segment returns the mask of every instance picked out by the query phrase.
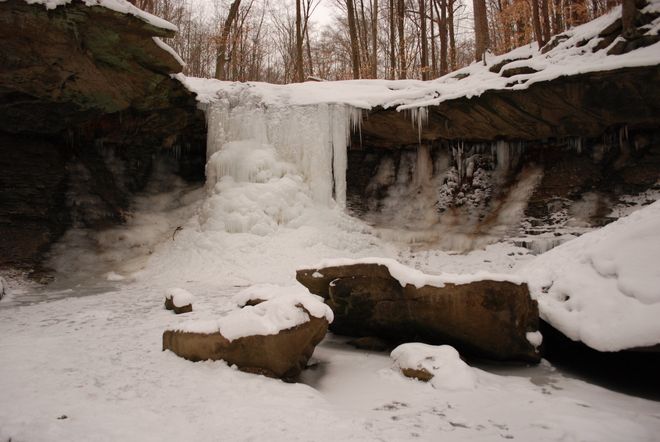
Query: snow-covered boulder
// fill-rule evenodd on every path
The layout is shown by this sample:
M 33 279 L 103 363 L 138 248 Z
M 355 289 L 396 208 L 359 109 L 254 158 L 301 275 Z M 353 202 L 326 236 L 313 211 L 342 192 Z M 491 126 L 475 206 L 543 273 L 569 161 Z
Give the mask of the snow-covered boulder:
M 634 348 L 655 346 L 660 343 L 660 202 L 656 202 L 600 229 L 586 234 L 537 257 L 519 272 L 527 278 L 532 296 L 538 300 L 541 317 L 552 326 L 571 339 L 581 342 L 599 351 L 616 351 Z
M 394 361 L 395 368 L 408 377 L 431 383 L 435 388 L 449 390 L 469 390 L 475 388 L 477 379 L 475 371 L 461 359 L 459 353 L 452 347 L 447 345 L 435 346 L 419 343 L 407 343 L 399 346 L 392 351 L 390 356 Z
M 510 275 L 483 273 L 468 275 L 445 274 L 432 276 L 404 266 L 394 260 L 378 258 L 368 258 L 359 260 L 338 259 L 325 261 L 312 268 L 299 270 L 296 278 L 312 292 L 323 297 L 336 315 L 330 330 L 337 333 L 352 336 L 375 336 L 399 342 L 419 339 L 432 344 L 451 343 L 463 351 L 498 360 L 516 360 L 539 362 L 540 355 L 536 347 L 528 338 L 528 333 L 537 333 L 539 322 L 537 303 L 530 297 L 527 287 L 520 278 Z
M 171 350 L 179 356 L 192 361 L 209 360 L 223 360 L 229 364 L 236 365 L 240 370 L 285 379 L 295 378 L 306 365 L 313 353 L 316 345 L 322 340 L 333 317 L 332 311 L 315 296 L 293 294 L 281 296 L 250 306 L 232 312 L 218 320 L 190 322 L 182 324 L 174 329 L 165 331 L 163 335 L 163 350 Z
M 184 289 L 178 288 L 171 288 L 166 292 L 164 305 L 167 310 L 173 310 L 175 314 L 187 313 L 193 311 L 192 304 L 195 298 L 191 293 Z

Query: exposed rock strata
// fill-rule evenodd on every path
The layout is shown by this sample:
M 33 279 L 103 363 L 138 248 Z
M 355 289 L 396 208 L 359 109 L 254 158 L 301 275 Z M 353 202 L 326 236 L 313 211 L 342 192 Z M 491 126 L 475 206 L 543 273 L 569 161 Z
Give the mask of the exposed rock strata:
M 353 265 L 299 270 L 295 278 L 313 293 L 322 296 L 335 313 L 335 319 L 330 327 L 331 331 L 348 336 L 376 336 L 401 342 L 420 341 L 435 344 L 451 344 L 474 355 L 500 360 L 518 360 L 536 362 L 540 361 L 540 355 L 526 338 L 526 333 L 538 330 L 538 308 L 536 302 L 531 299 L 526 285 L 486 280 L 463 284 L 446 284 L 442 287 L 426 286 L 418 288 L 411 284 L 403 285 L 391 276 L 386 266 L 377 264 L 355 264 Z
M 169 155 L 179 174 L 191 179 L 202 179 L 205 151 L 205 124 L 203 114 L 197 108 L 195 97 L 170 76 L 182 68 L 172 55 L 158 46 L 152 37 L 164 38 L 173 36 L 173 31 L 155 27 L 135 17 L 76 1 L 48 10 L 43 6 L 19 0 L 0 1 L 0 165 L 3 171 L 0 177 L 0 265 L 34 267 L 51 245 L 69 226 L 100 227 L 124 221 L 133 194 L 144 187 L 160 154 Z

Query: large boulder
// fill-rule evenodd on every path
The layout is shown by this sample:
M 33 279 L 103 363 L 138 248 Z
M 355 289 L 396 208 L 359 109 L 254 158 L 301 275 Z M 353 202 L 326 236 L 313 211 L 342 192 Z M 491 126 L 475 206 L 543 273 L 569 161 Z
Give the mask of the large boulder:
M 472 355 L 499 360 L 539 361 L 538 339 L 539 317 L 537 303 L 530 297 L 527 285 L 505 275 L 449 275 L 434 277 L 416 271 L 391 260 L 379 260 L 378 263 L 361 262 L 332 264 L 317 268 L 298 270 L 297 279 L 313 293 L 322 296 L 336 315 L 330 329 L 339 334 L 354 336 L 376 336 L 400 342 L 417 340 L 433 344 L 450 344 Z
M 304 369 L 316 346 L 324 338 L 333 314 L 322 302 L 308 295 L 304 297 L 296 296 L 280 297 L 235 311 L 219 320 L 204 323 L 192 322 L 164 332 L 163 337 L 163 350 L 171 350 L 179 356 L 192 361 L 211 360 L 223 360 L 243 371 L 289 380 L 293 379 Z

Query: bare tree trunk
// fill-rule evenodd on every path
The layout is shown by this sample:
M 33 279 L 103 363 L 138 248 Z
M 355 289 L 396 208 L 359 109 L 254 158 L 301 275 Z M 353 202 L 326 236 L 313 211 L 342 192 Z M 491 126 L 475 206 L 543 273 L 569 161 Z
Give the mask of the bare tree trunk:
M 431 53 L 431 72 L 434 79 L 438 74 L 436 53 L 435 30 L 435 20 L 433 0 L 431 0 L 429 11 L 430 21 L 429 19 L 430 27 L 430 31 Z
M 635 25 L 635 20 L 637 13 L 636 5 L 634 0 L 622 0 L 622 14 L 621 21 L 623 30 L 622 35 L 623 37 L 628 39 L 636 37 L 639 34 Z
M 549 40 L 551 35 L 550 19 L 549 14 L 549 7 L 548 0 L 541 0 L 541 9 L 542 27 L 543 39 L 546 44 Z
M 483 60 L 485 53 L 490 46 L 490 41 L 488 31 L 487 9 L 486 8 L 485 0 L 473 0 L 474 19 L 475 37 L 475 58 L 477 62 Z
M 296 0 L 296 48 L 295 73 L 296 81 L 300 82 L 304 81 L 303 48 L 302 21 L 301 0 Z
M 395 0 L 389 0 L 389 14 L 390 36 L 390 78 L 395 80 L 396 76 L 396 37 L 395 14 Z
M 359 45 L 356 26 L 355 19 L 355 14 L 353 0 L 346 0 L 348 19 L 349 30 L 351 49 L 352 68 L 353 72 L 353 78 L 356 79 L 360 78 L 360 60 Z
M 538 43 L 538 47 L 541 48 L 545 43 L 544 36 L 541 27 L 539 0 L 532 0 L 532 20 L 533 28 L 536 40 Z
M 378 32 L 378 0 L 373 0 L 372 9 L 372 24 L 371 22 L 372 30 L 372 50 L 371 77 L 375 79 L 378 77 L 378 67 L 377 46 L 378 38 L 377 40 Z
M 399 49 L 399 79 L 406 79 L 407 75 L 407 68 L 405 40 L 404 18 L 405 18 L 405 0 L 397 0 L 397 23 L 398 27 Z
M 309 27 L 306 27 L 305 32 L 306 46 L 308 59 L 309 67 L 309 75 L 313 76 L 314 74 L 314 65 L 312 56 L 311 45 L 309 35 Z
M 449 38 L 449 56 L 451 71 L 456 70 L 457 66 L 456 47 L 455 39 L 454 22 L 454 0 L 448 0 L 448 8 L 447 27 Z
M 426 0 L 419 0 L 420 29 L 421 52 L 420 56 L 422 80 L 429 80 L 428 45 L 426 23 Z
M 444 75 L 448 73 L 447 38 L 447 0 L 440 0 L 440 23 L 439 27 L 440 35 L 440 74 Z M 438 3 L 436 0 L 436 6 Z
M 554 23 L 553 34 L 558 34 L 564 31 L 565 27 L 564 28 L 564 23 L 562 19 L 562 0 L 554 0 L 553 4 L 554 14 Z
M 370 46 L 368 40 L 368 26 L 365 17 L 363 0 L 359 0 L 359 9 L 357 3 L 355 3 L 356 21 L 358 40 L 360 52 L 360 65 L 361 69 L 360 76 L 362 78 L 368 78 L 368 74 L 371 70 L 370 65 L 370 57 L 369 50 Z
M 227 59 L 226 55 L 227 45 L 231 27 L 237 16 L 241 0 L 234 0 L 230 7 L 229 11 L 222 30 L 220 38 L 218 42 L 216 62 L 216 71 L 215 78 L 222 80 L 226 79 L 225 72 L 225 66 Z

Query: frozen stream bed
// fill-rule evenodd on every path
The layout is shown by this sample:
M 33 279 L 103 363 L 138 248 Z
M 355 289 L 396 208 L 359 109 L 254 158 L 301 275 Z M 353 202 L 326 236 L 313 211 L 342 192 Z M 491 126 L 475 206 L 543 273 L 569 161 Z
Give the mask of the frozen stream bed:
M 406 378 L 394 371 L 388 354 L 354 350 L 345 343 L 345 338 L 328 335 L 314 353 L 314 367 L 304 372 L 300 383 L 293 384 L 236 371 L 220 361 L 192 363 L 160 350 L 163 329 L 184 320 L 163 309 L 161 291 L 142 281 L 105 293 L 73 296 L 27 305 L 16 301 L 30 294 L 28 290 L 0 308 L 0 392 L 0 440 L 67 441 L 270 440 L 468 440 L 654 441 L 660 433 L 660 403 L 621 394 L 566 376 L 545 361 L 537 367 L 487 367 L 477 371 L 478 383 L 474 390 L 446 391 Z M 190 283 L 187 287 L 196 294 L 195 312 L 184 317 L 213 317 L 235 308 L 232 298 L 237 289 Z

